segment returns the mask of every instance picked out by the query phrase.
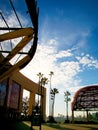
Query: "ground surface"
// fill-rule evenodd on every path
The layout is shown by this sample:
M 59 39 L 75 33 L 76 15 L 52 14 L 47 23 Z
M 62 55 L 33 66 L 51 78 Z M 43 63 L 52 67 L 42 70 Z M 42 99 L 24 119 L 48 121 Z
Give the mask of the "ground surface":
M 39 126 L 34 126 L 33 125 L 32 130 L 94 130 L 98 130 L 98 124 L 70 124 L 72 123 L 65 124 L 61 124 L 55 123 L 57 124 L 50 123 L 52 124 L 48 123 L 43 124 L 41 125 L 41 129 L 40 128 Z M 31 130 L 31 123 L 26 121 L 22 122 L 12 123 L 10 124 L 6 122 L 5 124 L 5 122 L 1 123 L 0 121 L 0 130 L 8 130 L 6 129 L 11 130 Z
M 98 124 L 51 124 L 47 123 L 49 124 L 43 124 L 41 128 L 41 130 L 98 130 Z M 23 129 L 20 127 L 25 127 L 25 129 L 22 130 L 26 130 L 30 130 L 30 122 L 22 122 L 24 123 L 20 123 L 19 126 L 18 124 L 19 130 L 21 130 Z M 39 127 L 38 126 L 34 126 L 33 129 L 35 130 L 39 130 Z

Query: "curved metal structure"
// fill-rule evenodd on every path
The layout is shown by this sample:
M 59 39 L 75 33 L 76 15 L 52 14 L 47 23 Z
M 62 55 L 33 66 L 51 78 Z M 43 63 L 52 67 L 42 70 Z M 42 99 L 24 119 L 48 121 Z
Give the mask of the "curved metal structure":
M 98 85 L 90 85 L 92 86 L 87 86 L 78 90 L 75 94 L 73 99 L 72 106 L 72 111 L 79 110 L 92 111 L 90 110 L 94 111 L 98 110 Z
M 31 21 L 33 26 L 31 27 L 29 27 L 23 28 L 18 16 L 13 5 L 12 1 L 10 0 L 9 0 L 12 6 L 12 8 L 14 11 L 20 25 L 20 29 L 19 27 L 17 28 L 9 27 L 6 20 L 5 20 L 3 15 L 1 12 L 2 20 L 5 22 L 6 26 L 7 27 L 0 27 L 0 31 L 1 29 L 4 33 L 5 29 L 7 32 L 0 35 L 0 48 L 1 46 L 0 53 L 0 82 L 7 78 L 12 72 L 18 69 L 22 69 L 24 67 L 30 62 L 34 55 L 36 51 L 38 38 L 38 15 L 39 11 L 37 7 L 36 1 L 34 0 L 25 0 L 25 2 L 27 6 L 28 12 L 30 16 Z M 11 40 L 19 38 L 20 42 L 19 40 L 18 42 L 13 48 L 9 50 L 9 49 L 5 51 L 2 49 L 5 43 L 7 42 L 9 45 L 9 40 L 11 43 Z M 30 42 L 30 46 L 28 51 L 24 52 L 22 50 L 25 46 L 29 44 Z M 17 55 L 21 55 L 22 57 L 23 58 L 19 59 L 17 61 L 13 58 Z M 13 65 L 11 61 L 12 59 L 15 63 Z M 7 55 L 7 56 L 5 55 L 6 53 Z M 34 41 L 31 41 L 32 40 Z M 26 51 L 26 48 L 25 49 Z

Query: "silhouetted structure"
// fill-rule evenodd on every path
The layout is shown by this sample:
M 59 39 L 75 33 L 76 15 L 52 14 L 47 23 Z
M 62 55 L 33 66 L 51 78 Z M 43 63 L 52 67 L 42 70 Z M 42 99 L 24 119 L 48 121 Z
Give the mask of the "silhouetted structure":
M 26 20 L 30 21 L 29 22 L 29 27 L 26 25 L 22 24 L 22 23 L 14 6 L 14 1 L 10 0 L 5 0 L 7 1 L 1 1 L 5 4 L 5 2 L 8 7 L 7 13 L 9 10 L 9 14 L 13 12 L 13 16 L 14 14 L 13 21 L 15 17 L 16 22 L 15 26 L 14 23 L 9 25 L 9 23 L 6 17 L 8 16 L 4 14 L 3 8 L 1 9 L 0 7 L 0 19 L 4 24 L 1 25 L 0 30 L 1 30 L 0 35 L 0 128 L 4 129 L 6 128 L 11 129 L 11 128 L 15 130 L 15 129 L 12 124 L 13 121 L 15 121 L 20 118 L 20 116 L 22 105 L 22 99 L 23 89 L 27 89 L 30 93 L 29 112 L 30 116 L 32 113 L 32 107 L 35 106 L 35 94 L 37 94 L 41 95 L 38 90 L 40 89 L 40 86 L 27 78 L 20 73 L 19 70 L 23 69 L 32 59 L 35 54 L 37 48 L 38 34 L 38 19 L 39 9 L 37 6 L 37 1 L 35 0 L 25 0 L 19 3 L 19 8 L 25 4 L 25 8 L 21 8 L 21 13 L 23 10 L 23 14 L 25 10 L 25 14 Z M 43 89 L 43 99 L 42 97 L 43 103 L 43 118 L 45 118 L 45 111 L 46 93 L 46 89 L 42 87 Z M 17 38 L 19 39 L 13 42 L 13 39 L 17 39 Z
M 74 122 L 74 111 L 86 111 L 87 113 L 87 121 L 89 121 L 88 116 L 88 111 L 98 111 L 98 85 L 90 85 L 92 86 L 87 86 L 78 90 L 75 94 L 73 99 L 72 106 L 72 122 Z
M 17 17 L 17 26 L 16 24 L 14 28 L 11 24 L 10 27 L 7 21 L 2 12 L 0 12 L 1 18 L 1 19 L 4 23 L 0 29 L 3 33 L 0 36 L 0 53 L 2 56 L 2 57 L 0 56 L 0 82 L 7 78 L 11 73 L 17 70 L 19 70 L 23 68 L 30 62 L 34 55 L 36 51 L 37 46 L 38 34 L 38 15 L 39 11 L 36 4 L 35 0 L 25 0 L 25 3 L 27 6 L 28 13 L 30 14 L 29 17 L 29 21 L 30 19 L 33 26 L 27 27 L 22 26 L 22 24 L 18 16 L 14 6 L 12 0 L 9 0 L 10 3 L 12 8 L 10 9 L 14 12 L 16 19 Z M 24 49 L 26 51 L 23 51 L 23 49 L 32 39 L 33 41 L 34 42 L 28 45 L 29 49 Z M 20 38 L 21 40 L 17 42 L 19 43 L 14 43 L 14 47 L 13 45 L 13 41 L 12 40 L 16 38 Z M 6 2 L 5 0 L 4 4 Z M 10 62 L 11 64 L 8 63 Z M 20 4 L 22 4 L 21 2 Z M 12 59 L 12 63 L 11 61 Z M 14 26 L 14 23 L 13 24 Z M 5 42 L 6 41 L 8 42 Z

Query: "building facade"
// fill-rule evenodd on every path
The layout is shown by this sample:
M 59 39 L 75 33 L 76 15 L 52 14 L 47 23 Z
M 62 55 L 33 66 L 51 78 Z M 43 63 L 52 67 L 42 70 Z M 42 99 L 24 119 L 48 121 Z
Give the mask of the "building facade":
M 22 106 L 23 90 L 25 89 L 29 91 L 30 92 L 29 109 L 29 115 L 32 115 L 32 111 L 34 107 L 36 102 L 35 99 L 35 95 L 38 94 L 36 95 L 41 95 L 40 91 L 38 90 L 41 90 L 41 86 L 38 86 L 40 85 L 32 81 L 26 77 L 18 71 L 13 72 L 15 73 L 11 73 L 11 74 L 8 78 L 3 80 L 3 81 L 0 82 L 0 116 L 3 117 L 4 117 L 5 110 L 6 111 L 16 114 L 15 113 L 20 115 L 22 111 Z M 46 88 L 42 87 L 42 100 L 43 104 L 42 108 L 43 108 L 42 110 L 43 118 L 45 121 L 46 111 Z

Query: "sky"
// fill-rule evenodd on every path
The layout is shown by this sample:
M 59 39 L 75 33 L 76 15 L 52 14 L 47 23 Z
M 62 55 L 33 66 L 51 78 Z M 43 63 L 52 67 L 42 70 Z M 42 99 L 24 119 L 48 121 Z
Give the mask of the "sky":
M 56 117 L 59 113 L 66 116 L 66 105 L 64 101 L 64 92 L 68 91 L 72 94 L 71 95 L 70 97 L 72 102 L 72 100 L 74 95 L 77 90 L 83 87 L 95 84 L 98 84 L 98 77 L 97 79 L 98 71 L 98 0 L 37 0 L 37 4 L 39 8 L 39 17 L 38 40 L 38 44 L 35 56 L 25 68 L 21 70 L 22 73 L 30 79 L 37 83 L 38 83 L 38 77 L 37 75 L 40 71 L 46 77 L 49 79 L 49 75 L 50 71 L 54 71 L 54 75 L 52 76 L 51 85 L 52 88 L 57 88 L 59 92 L 56 96 L 55 101 L 55 109 L 54 114 Z M 26 6 L 24 3 L 23 5 L 19 4 L 18 0 L 13 0 L 13 4 L 14 3 L 18 13 L 18 15 L 23 25 L 30 26 L 31 26 L 30 20 L 29 19 L 26 14 L 21 10 L 25 10 Z M 47 92 L 46 98 L 47 100 L 46 105 L 47 105 L 46 109 L 46 113 L 48 116 L 49 112 L 49 89 L 50 83 L 49 83 L 45 85 Z M 13 12 L 8 15 L 10 16 L 8 20 L 9 24 L 10 24 L 14 26 L 16 22 L 13 18 Z M 5 3 L 1 0 L 1 4 L 0 8 L 4 10 L 5 15 L 6 17 L 7 13 L 6 9 L 8 5 L 7 3 L 8 1 L 4 4 L 2 3 Z M 69 102 L 69 115 L 71 115 L 71 102 Z M 23 2 L 23 0 L 20 1 Z

